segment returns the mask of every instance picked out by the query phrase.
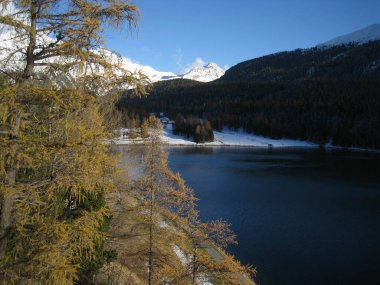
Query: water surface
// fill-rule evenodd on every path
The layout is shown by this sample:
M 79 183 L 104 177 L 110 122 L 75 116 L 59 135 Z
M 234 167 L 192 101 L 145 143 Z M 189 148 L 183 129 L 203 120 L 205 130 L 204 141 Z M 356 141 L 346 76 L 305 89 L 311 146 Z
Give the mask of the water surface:
M 265 150 L 246 148 L 219 148 L 169 147 L 169 165 L 175 171 L 179 171 L 200 199 L 199 204 L 202 219 L 206 220 L 222 218 L 228 220 L 237 234 L 239 245 L 230 249 L 241 261 L 257 266 L 258 272 L 257 280 L 259 284 L 267 285 L 348 284 L 380 284 L 380 156 L 372 154 L 336 152 L 328 152 L 317 150 Z

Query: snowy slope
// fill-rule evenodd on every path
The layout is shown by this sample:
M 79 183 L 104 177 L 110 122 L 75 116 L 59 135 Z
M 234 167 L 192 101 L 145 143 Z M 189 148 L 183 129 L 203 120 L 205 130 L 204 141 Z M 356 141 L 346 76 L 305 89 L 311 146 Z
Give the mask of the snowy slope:
M 241 131 L 234 131 L 226 129 L 220 132 L 214 131 L 214 141 L 205 143 L 196 143 L 190 139 L 180 135 L 175 135 L 172 129 L 172 125 L 168 124 L 164 129 L 161 139 L 164 144 L 170 145 L 193 146 L 235 146 L 258 147 L 312 147 L 314 148 L 319 146 L 312 142 L 287 139 L 273 139 L 253 134 L 246 133 Z M 112 143 L 119 144 L 135 144 L 146 143 L 146 140 L 140 138 L 130 139 L 122 135 L 117 139 L 112 141 Z M 121 129 L 119 134 L 128 133 L 127 129 Z
M 165 80 L 183 78 L 204 82 L 208 82 L 219 78 L 224 74 L 224 70 L 214 63 L 210 63 L 200 67 L 195 67 L 185 74 L 181 75 L 178 75 L 172 72 L 165 72 L 159 71 L 147 65 L 139 64 L 124 56 L 117 56 L 107 50 L 111 61 L 121 60 L 122 66 L 127 70 L 134 72 L 142 71 L 149 78 L 151 82 L 155 82 Z M 14 31 L 5 29 L 0 24 L 0 67 L 10 70 L 11 69 L 22 69 L 24 64 L 23 57 L 21 53 L 12 54 L 17 50 L 24 50 L 26 45 L 24 40 L 16 39 Z M 53 42 L 53 39 L 45 35 L 41 35 L 38 42 L 45 43 Z M 11 62 L 8 59 L 8 55 L 13 54 Z M 57 57 L 55 60 L 59 60 Z
M 5 65 L 9 69 L 22 69 L 24 64 L 22 53 L 18 53 L 13 57 L 11 62 L 7 61 L 8 55 L 19 49 L 24 50 L 26 45 L 24 41 L 18 39 L 16 42 L 15 32 L 8 30 L 0 30 L 0 57 L 1 65 Z M 128 58 L 123 56 L 121 56 L 120 60 L 124 68 L 132 72 L 136 72 L 141 71 L 148 76 L 151 81 L 154 82 L 166 79 L 177 78 L 178 76 L 171 72 L 164 72 L 158 71 L 149 66 L 145 66 L 135 62 Z M 40 37 L 40 42 L 48 43 L 54 41 L 47 36 Z M 110 60 L 112 60 L 113 56 L 111 52 L 109 52 Z
M 155 82 L 163 80 L 171 79 L 179 77 L 174 73 L 172 72 L 164 72 L 156 70 L 150 66 L 144 65 L 134 62 L 130 59 L 124 56 L 121 57 L 123 67 L 127 70 L 131 71 L 132 72 L 142 71 L 145 75 L 147 75 L 151 82 Z
M 352 43 L 361 44 L 363 44 L 373 40 L 379 40 L 380 38 L 380 24 L 374 24 L 367 27 L 353 32 L 345 35 L 340 36 L 321 44 L 317 45 L 317 47 L 330 46 L 340 45 Z
M 164 72 L 158 71 L 149 66 L 140 65 L 125 57 L 122 57 L 123 63 L 126 69 L 132 71 L 137 71 L 141 70 L 147 75 L 152 82 L 155 82 L 164 80 L 177 79 L 183 78 L 184 79 L 189 79 L 202 82 L 209 82 L 218 79 L 226 72 L 215 63 L 209 63 L 205 65 L 195 67 L 191 69 L 186 73 L 181 75 L 178 75 L 172 72 Z
M 183 75 L 178 75 L 172 72 L 164 72 L 156 70 L 152 67 L 135 62 L 124 56 L 115 54 L 107 50 L 103 50 L 109 57 L 111 61 L 115 61 L 120 62 L 125 69 L 134 72 L 142 72 L 153 82 L 164 80 L 179 78 L 186 78 L 206 82 L 214 80 L 218 78 L 224 74 L 224 72 L 220 67 L 213 63 L 202 66 L 195 67 Z M 25 52 L 25 48 L 27 45 L 26 38 L 21 39 L 17 37 L 15 31 L 11 28 L 0 24 L 0 68 L 4 70 L 22 70 L 25 64 L 22 52 Z M 38 37 L 38 42 L 45 45 L 54 41 L 55 40 L 45 34 L 40 34 Z M 0 15 L 5 15 L 16 12 L 12 4 L 5 9 L 0 10 Z M 59 57 L 49 60 L 49 62 L 59 61 Z M 74 73 L 70 75 L 75 77 Z
M 180 76 L 182 78 L 186 79 L 190 79 L 203 82 L 209 82 L 217 79 L 224 75 L 225 71 L 221 68 L 215 63 L 209 63 L 203 66 L 197 67 L 196 67 L 192 69 L 188 72 Z

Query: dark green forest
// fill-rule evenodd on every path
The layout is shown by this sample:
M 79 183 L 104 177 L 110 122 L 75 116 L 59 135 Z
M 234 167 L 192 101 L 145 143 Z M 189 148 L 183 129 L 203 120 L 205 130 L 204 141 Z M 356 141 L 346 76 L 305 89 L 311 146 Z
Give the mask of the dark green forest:
M 309 49 L 298 49 L 293 51 L 281 52 L 242 62 L 230 68 L 220 80 L 226 82 L 242 81 L 247 82 L 286 82 L 308 78 L 329 79 L 380 79 L 380 41 L 373 41 L 362 45 L 344 45 L 320 48 L 322 47 L 317 47 Z
M 219 130 L 224 126 L 236 129 L 242 128 L 246 131 L 274 138 L 287 138 L 308 140 L 321 144 L 329 142 L 339 146 L 350 147 L 380 148 L 380 40 L 359 46 L 340 46 L 331 48 L 302 50 L 280 53 L 241 63 L 233 67 L 219 80 L 208 83 L 203 83 L 180 79 L 155 83 L 149 97 L 131 99 L 126 93 L 117 104 L 126 114 L 127 121 L 133 118 L 143 118 L 150 112 L 164 112 L 173 119 L 178 115 L 186 117 L 192 115 L 210 121 L 214 130 Z
M 194 142 L 199 143 L 209 142 L 214 140 L 214 137 L 212 127 L 210 121 L 206 119 L 202 120 L 195 116 L 189 114 L 186 118 L 180 114 L 178 114 L 175 119 L 174 124 L 174 128 L 173 130 L 175 134 L 185 135 L 185 136 L 193 138 Z

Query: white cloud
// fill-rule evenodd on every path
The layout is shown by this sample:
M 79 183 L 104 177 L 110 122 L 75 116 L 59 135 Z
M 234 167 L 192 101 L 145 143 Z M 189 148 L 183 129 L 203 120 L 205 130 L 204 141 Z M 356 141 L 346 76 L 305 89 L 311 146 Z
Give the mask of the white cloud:
M 189 72 L 191 69 L 204 66 L 206 63 L 202 58 L 198 57 L 199 58 L 196 58 L 194 62 L 190 64 L 187 65 L 185 69 L 184 68 L 182 72 L 185 73 Z
M 230 65 L 226 65 L 228 64 L 224 65 L 224 71 L 228 70 L 230 67 Z
M 178 67 L 182 69 L 183 67 L 182 63 L 183 57 L 182 50 L 181 48 L 177 48 L 172 56 L 171 56 L 174 61 L 177 65 Z

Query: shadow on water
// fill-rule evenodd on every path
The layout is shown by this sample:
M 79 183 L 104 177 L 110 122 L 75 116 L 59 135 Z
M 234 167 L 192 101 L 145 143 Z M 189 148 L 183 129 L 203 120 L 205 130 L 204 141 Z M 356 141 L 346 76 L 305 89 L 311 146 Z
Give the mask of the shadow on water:
M 380 268 L 380 156 L 376 154 L 300 149 L 261 149 L 230 147 L 166 147 L 169 154 L 169 165 L 173 170 L 181 173 L 189 186 L 193 188 L 200 199 L 198 205 L 203 220 L 208 220 L 222 218 L 229 221 L 237 234 L 239 245 L 228 249 L 245 263 L 254 264 L 258 269 L 257 280 L 259 284 L 268 285 L 318 285 L 379 284 Z M 122 158 L 129 147 L 117 147 Z
M 223 218 L 231 222 L 233 228 L 238 235 L 239 246 L 229 249 L 242 261 L 253 264 L 258 267 L 259 272 L 257 280 L 264 285 L 294 284 L 378 284 L 380 271 L 380 251 L 378 223 L 380 216 L 380 156 L 375 154 L 351 153 L 335 151 L 292 149 L 206 148 L 169 148 L 169 164 L 173 170 L 181 172 L 188 184 L 193 188 L 200 199 L 199 206 L 203 220 Z

